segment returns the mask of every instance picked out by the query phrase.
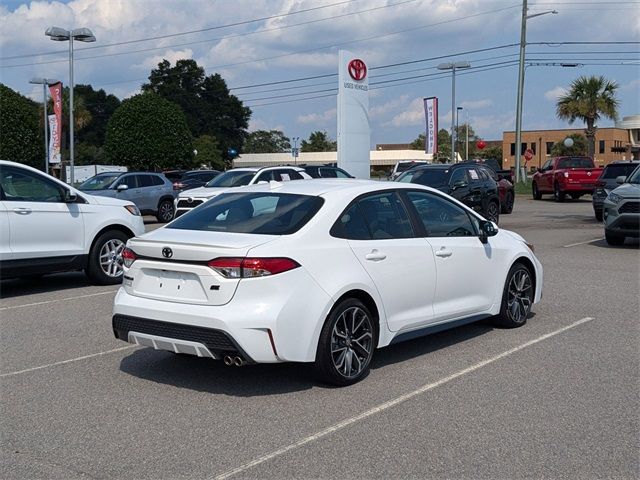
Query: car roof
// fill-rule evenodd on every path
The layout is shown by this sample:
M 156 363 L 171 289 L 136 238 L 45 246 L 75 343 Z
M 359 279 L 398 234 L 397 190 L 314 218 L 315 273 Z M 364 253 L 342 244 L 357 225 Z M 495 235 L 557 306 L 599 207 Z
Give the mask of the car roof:
M 238 171 L 255 172 L 267 170 L 286 168 L 294 169 L 295 170 L 304 172 L 304 169 L 296 166 L 288 165 L 275 165 L 277 166 L 255 167 L 240 167 L 229 169 L 223 173 L 234 171 Z

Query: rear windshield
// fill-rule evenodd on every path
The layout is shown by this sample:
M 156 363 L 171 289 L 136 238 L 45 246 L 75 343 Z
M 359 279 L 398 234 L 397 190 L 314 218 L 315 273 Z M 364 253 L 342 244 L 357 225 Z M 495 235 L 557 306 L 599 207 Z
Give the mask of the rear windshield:
M 106 173 L 102 174 L 99 174 L 87 180 L 79 186 L 79 190 L 86 191 L 101 190 L 106 189 L 122 174 L 120 173 Z
M 228 171 L 218 176 L 205 185 L 208 187 L 235 187 L 248 185 L 256 173 L 252 171 Z
M 222 194 L 207 202 L 178 218 L 165 228 L 191 230 L 274 235 L 284 235 L 294 233 L 304 226 L 317 212 L 325 201 L 319 197 L 302 195 L 260 192 L 258 193 L 230 193 Z
M 591 158 L 585 157 L 572 157 L 568 158 L 564 158 L 559 160 L 557 169 L 580 168 L 592 168 L 595 166 Z
M 630 163 L 626 164 L 613 164 L 606 166 L 601 178 L 606 179 L 614 179 L 620 176 L 627 176 L 631 174 L 638 164 Z
M 414 167 L 420 165 L 422 165 L 426 162 L 406 162 L 402 163 L 398 163 L 396 167 L 396 171 L 397 173 L 404 172 Z
M 448 186 L 448 169 L 432 168 L 434 169 L 428 168 L 424 169 L 420 169 L 403 174 L 398 180 L 400 182 L 411 183 L 415 183 L 435 188 L 442 188 Z

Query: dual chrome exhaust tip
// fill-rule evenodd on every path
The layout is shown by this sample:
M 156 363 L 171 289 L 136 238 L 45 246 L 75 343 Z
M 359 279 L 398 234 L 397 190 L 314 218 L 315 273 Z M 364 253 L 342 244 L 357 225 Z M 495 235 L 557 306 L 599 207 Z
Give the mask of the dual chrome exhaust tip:
M 223 361 L 226 366 L 234 366 L 239 367 L 243 366 L 246 362 L 239 356 L 231 356 L 228 355 L 224 356 Z

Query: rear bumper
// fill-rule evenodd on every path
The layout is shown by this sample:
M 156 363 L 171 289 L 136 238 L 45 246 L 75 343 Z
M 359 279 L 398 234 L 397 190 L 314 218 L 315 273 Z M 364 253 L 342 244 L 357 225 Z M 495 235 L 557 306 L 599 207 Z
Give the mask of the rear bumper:
M 267 279 L 242 279 L 232 300 L 224 305 L 202 305 L 173 302 L 135 296 L 120 288 L 114 300 L 113 320 L 114 332 L 117 338 L 133 343 L 137 343 L 131 332 L 158 336 L 164 339 L 201 343 L 216 357 L 237 352 L 248 362 L 273 363 L 285 361 L 308 362 L 314 361 L 319 334 L 325 319 L 333 303 L 331 297 L 318 286 L 302 267 Z
M 565 182 L 560 184 L 560 191 L 570 193 L 593 194 L 595 187 L 595 185 L 588 185 L 577 183 L 569 183 Z

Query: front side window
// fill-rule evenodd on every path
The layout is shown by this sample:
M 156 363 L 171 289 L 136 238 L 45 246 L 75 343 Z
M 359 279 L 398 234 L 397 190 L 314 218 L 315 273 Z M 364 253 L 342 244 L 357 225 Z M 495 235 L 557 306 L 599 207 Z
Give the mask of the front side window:
M 468 181 L 467 172 L 463 169 L 458 169 L 452 172 L 449 184 L 452 186 L 457 185 L 455 184 L 460 184 L 460 182 L 464 183 L 468 183 Z
M 111 184 L 122 174 L 118 173 L 102 173 L 94 176 L 82 183 L 78 188 L 82 191 L 90 191 L 108 189 Z
M 620 176 L 629 176 L 633 171 L 636 168 L 637 164 L 631 163 L 627 163 L 625 164 L 611 164 L 605 167 L 604 171 L 600 178 L 605 179 L 614 179 Z
M 426 192 L 417 192 L 413 191 L 406 194 L 415 208 L 424 226 L 428 237 L 444 237 L 477 236 L 477 224 L 474 224 L 465 210 L 451 202 L 437 195 Z
M 123 177 L 114 185 L 114 189 L 121 185 L 127 185 L 128 189 L 137 188 L 138 184 L 137 183 L 137 176 L 135 175 L 127 175 Z
M 337 177 L 336 170 L 329 168 L 320 168 L 320 176 L 323 178 L 335 178 Z
M 217 176 L 206 185 L 206 187 L 231 187 L 244 186 L 249 184 L 256 173 L 252 171 L 227 171 Z
M 552 160 L 549 160 L 543 165 L 542 170 L 548 170 L 552 168 Z
M 273 180 L 274 180 L 274 171 L 266 171 L 262 173 L 256 178 L 256 179 L 254 183 L 265 182 L 269 182 Z
M 0 182 L 4 195 L 4 200 L 9 201 L 36 202 L 64 202 L 63 190 L 60 186 L 37 174 L 32 172 L 11 167 L 2 167 L 0 171 Z
M 290 194 L 260 193 L 228 193 L 222 194 L 181 216 L 165 228 L 187 230 L 258 234 L 269 235 L 285 235 L 294 233 L 304 226 L 318 211 L 324 202 L 322 198 L 314 196 Z

